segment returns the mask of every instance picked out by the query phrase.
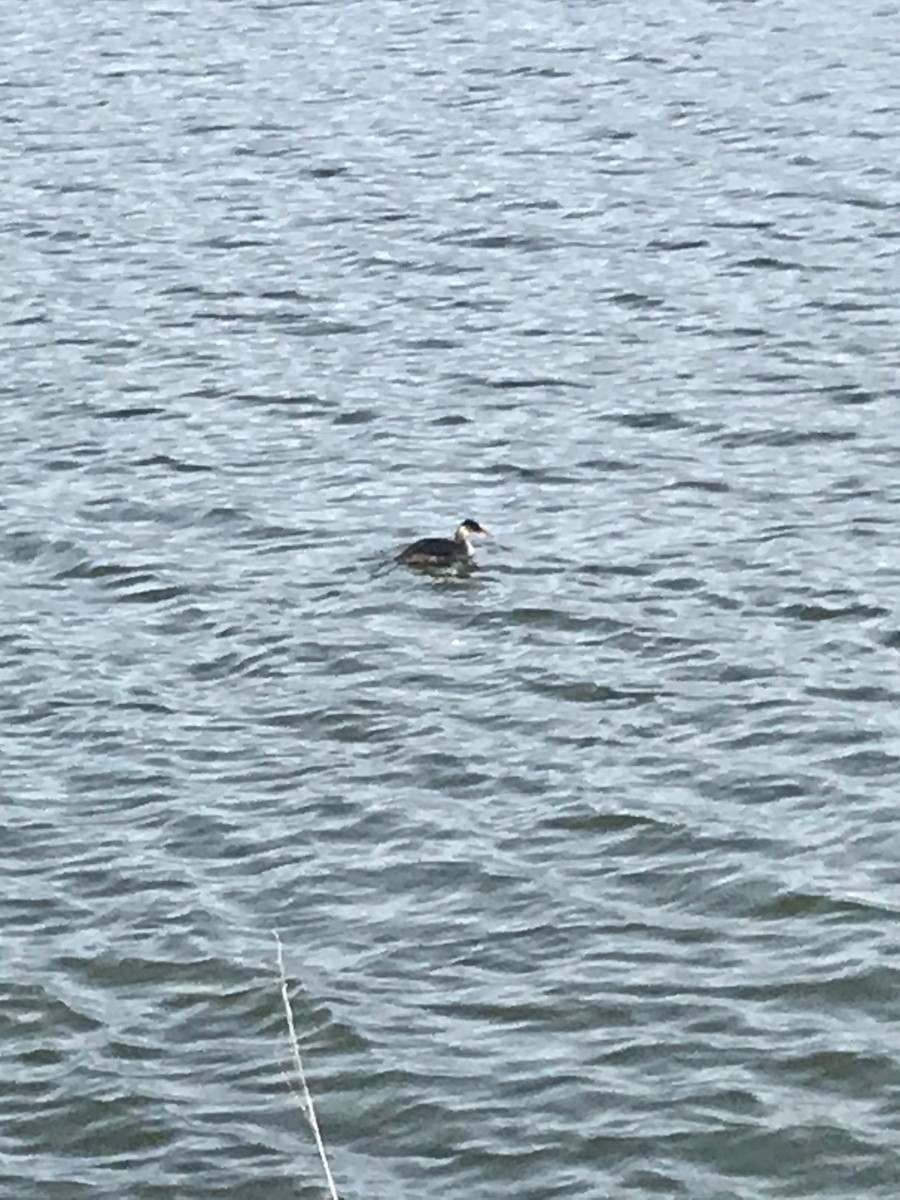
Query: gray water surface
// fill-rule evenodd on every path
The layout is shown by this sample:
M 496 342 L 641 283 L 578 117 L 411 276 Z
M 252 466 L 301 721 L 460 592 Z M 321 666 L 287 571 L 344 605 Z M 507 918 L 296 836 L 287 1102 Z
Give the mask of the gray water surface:
M 895 1200 L 900 1193 L 899 491 L 900 7 L 890 3 L 588 3 L 584 0 L 276 3 L 18 0 L 0 13 L 3 164 L 0 219 L 0 709 L 0 1195 L 5 1200 L 322 1197 L 324 1176 L 294 1097 L 271 931 L 280 931 L 309 1080 L 343 1200 L 587 1197 L 593 1200 Z M 439 580 L 379 568 L 411 536 L 448 533 L 467 515 L 494 531 L 472 578 Z

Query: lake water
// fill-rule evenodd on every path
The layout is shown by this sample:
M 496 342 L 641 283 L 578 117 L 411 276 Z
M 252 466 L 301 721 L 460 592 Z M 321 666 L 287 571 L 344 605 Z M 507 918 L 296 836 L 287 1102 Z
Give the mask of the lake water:
M 900 355 L 900 7 L 895 3 L 501 0 L 326 2 L 17 0 L 0 14 L 2 107 L 0 523 L 0 1195 L 5 1200 L 313 1199 L 326 1187 L 312 1138 L 294 1099 L 272 931 L 280 933 L 303 1055 L 342 1200 L 657 1200 L 894 1200 L 900 1193 L 900 684 Z M 439 580 L 380 565 L 412 536 L 450 533 L 468 515 L 492 530 L 472 577 Z

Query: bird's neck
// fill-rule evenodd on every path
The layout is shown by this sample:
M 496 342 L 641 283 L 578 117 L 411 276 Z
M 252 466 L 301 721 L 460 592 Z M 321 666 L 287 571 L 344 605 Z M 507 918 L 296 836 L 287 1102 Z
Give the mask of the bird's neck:
M 465 527 L 461 526 L 457 530 L 455 536 L 455 540 L 457 544 L 469 558 L 472 554 L 472 550 L 469 538 L 469 534 Z

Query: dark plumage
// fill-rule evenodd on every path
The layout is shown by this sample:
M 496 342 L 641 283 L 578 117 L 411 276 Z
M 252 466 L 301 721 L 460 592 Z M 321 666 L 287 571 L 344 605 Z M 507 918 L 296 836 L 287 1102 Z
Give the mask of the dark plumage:
M 473 535 L 488 535 L 478 522 L 470 518 L 460 523 L 453 538 L 423 538 L 409 545 L 397 555 L 395 561 L 403 565 L 416 568 L 444 568 L 472 564 L 473 556 L 469 538 Z

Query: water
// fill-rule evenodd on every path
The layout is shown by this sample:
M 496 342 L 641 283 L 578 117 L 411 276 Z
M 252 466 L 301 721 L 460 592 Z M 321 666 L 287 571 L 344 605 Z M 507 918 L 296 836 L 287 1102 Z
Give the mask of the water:
M 2 539 L 0 1023 L 0 1195 L 6 1200 L 323 1196 L 313 1141 L 291 1096 L 272 930 L 280 931 L 309 1078 L 343 1198 L 892 1199 L 900 1192 L 898 585 L 897 281 L 900 66 L 896 4 L 524 3 L 99 3 L 79 7 L 43 0 L 3 8 Z M 495 531 L 473 579 L 442 582 L 377 569 L 383 555 L 417 534 L 445 534 L 469 514 Z

